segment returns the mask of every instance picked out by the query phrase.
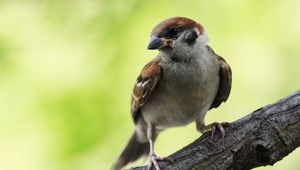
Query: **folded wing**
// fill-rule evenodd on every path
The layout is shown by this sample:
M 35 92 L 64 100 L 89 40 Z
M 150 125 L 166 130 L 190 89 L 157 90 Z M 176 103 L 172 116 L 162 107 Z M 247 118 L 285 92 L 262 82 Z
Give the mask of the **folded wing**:
M 131 112 L 134 123 L 136 123 L 140 116 L 141 108 L 147 101 L 147 100 L 151 94 L 159 80 L 160 79 L 161 71 L 160 63 L 161 59 L 158 57 L 153 60 L 147 64 L 145 66 L 138 77 L 136 82 L 134 86 L 131 98 Z
M 231 90 L 232 80 L 232 74 L 231 69 L 230 67 L 222 57 L 214 53 L 214 52 L 208 45 L 208 48 L 211 52 L 217 56 L 220 65 L 219 74 L 220 79 L 219 88 L 217 94 L 210 108 L 210 109 L 215 108 L 217 108 L 222 102 L 226 102 L 226 101 L 228 98 Z

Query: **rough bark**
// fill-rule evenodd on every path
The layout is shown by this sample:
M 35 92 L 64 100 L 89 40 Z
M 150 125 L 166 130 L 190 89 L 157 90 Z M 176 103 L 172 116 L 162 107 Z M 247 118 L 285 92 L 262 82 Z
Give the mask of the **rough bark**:
M 192 143 L 169 156 L 171 158 L 175 161 L 174 163 L 164 162 L 159 162 L 161 169 L 180 170 L 197 170 L 195 169 L 204 170 L 227 170 L 246 170 L 261 166 L 272 165 L 286 156 L 299 146 L 300 146 L 300 90 L 293 94 L 272 104 L 265 106 L 242 118 L 236 121 L 232 122 L 230 127 L 225 128 L 226 134 L 225 138 L 223 140 L 221 135 L 217 132 L 212 140 L 210 132 L 205 133 L 202 136 Z M 144 170 L 148 168 L 145 166 L 132 168 L 130 170 Z

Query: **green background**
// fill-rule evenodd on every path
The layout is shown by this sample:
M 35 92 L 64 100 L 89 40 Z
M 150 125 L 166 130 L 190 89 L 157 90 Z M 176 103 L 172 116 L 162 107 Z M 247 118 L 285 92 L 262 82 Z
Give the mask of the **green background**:
M 215 51 L 226 59 L 233 71 L 233 86 L 229 100 L 220 107 L 209 112 L 205 119 L 207 123 L 218 121 L 233 121 L 264 105 L 271 103 L 297 90 L 300 83 L 299 77 L 300 11 L 300 1 L 294 0 L 277 1 L 271 0 L 254 1 L 250 0 L 217 0 L 213 1 L 207 0 L 164 1 L 160 0 L 145 1 L 139 0 L 103 0 L 99 1 L 83 0 L 0 0 L 0 170 L 107 170 L 123 148 L 134 127 L 129 113 L 131 89 L 136 78 L 144 64 L 156 55 L 158 51 L 147 51 L 146 47 L 151 29 L 160 21 L 172 16 L 185 16 L 193 19 L 205 26 L 210 38 L 210 45 Z M 167 130 L 160 135 L 156 143 L 156 151 L 158 155 L 169 155 L 202 135 L 195 130 L 194 122 L 187 126 Z M 259 169 L 280 170 L 284 169 L 299 170 L 300 150 L 297 150 L 273 166 Z M 144 164 L 140 161 L 130 166 Z

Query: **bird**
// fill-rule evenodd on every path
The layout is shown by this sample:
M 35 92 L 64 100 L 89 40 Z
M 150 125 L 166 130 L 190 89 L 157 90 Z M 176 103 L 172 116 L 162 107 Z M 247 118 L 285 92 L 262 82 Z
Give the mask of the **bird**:
M 166 157 L 157 157 L 154 151 L 154 142 L 160 132 L 168 128 L 186 125 L 192 122 L 196 122 L 196 129 L 202 133 L 211 131 L 213 137 L 214 131 L 219 130 L 224 139 L 225 134 L 224 127 L 230 124 L 226 122 L 220 123 L 215 122 L 209 125 L 205 125 L 204 118 L 206 114 L 210 109 L 218 107 L 222 103 L 227 101 L 231 90 L 232 78 L 231 68 L 224 58 L 216 54 L 208 44 L 208 34 L 202 25 L 191 19 L 184 17 L 172 17 L 161 22 L 153 28 L 147 49 L 152 50 L 158 50 L 159 54 L 151 61 L 144 66 L 134 85 L 131 97 L 131 116 L 135 125 L 134 131 L 126 146 L 112 167 L 112 169 L 117 170 L 134 161 L 143 156 L 149 155 L 149 159 L 148 170 L 152 169 L 154 165 L 156 170 L 161 170 L 158 161 L 174 161 L 170 158 Z

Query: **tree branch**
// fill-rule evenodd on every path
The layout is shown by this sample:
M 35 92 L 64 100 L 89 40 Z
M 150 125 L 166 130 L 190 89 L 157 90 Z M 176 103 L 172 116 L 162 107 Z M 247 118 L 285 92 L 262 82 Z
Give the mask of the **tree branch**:
M 272 165 L 286 156 L 299 146 L 300 146 L 300 90 L 293 94 L 272 104 L 265 106 L 238 120 L 231 123 L 231 126 L 225 129 L 226 133 L 224 141 L 219 133 L 216 133 L 213 139 L 211 138 L 210 131 L 202 135 L 202 136 L 192 143 L 169 156 L 171 158 L 175 161 L 174 163 L 164 162 L 159 162 L 161 169 L 184 170 L 196 169 L 203 170 L 211 170 L 219 169 L 223 170 L 227 169 L 234 170 L 246 170 L 261 166 Z M 146 166 L 140 167 L 131 168 L 131 170 L 147 170 Z

